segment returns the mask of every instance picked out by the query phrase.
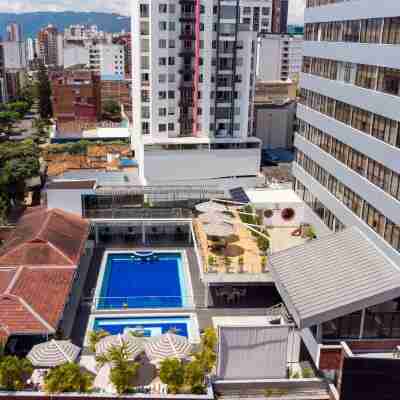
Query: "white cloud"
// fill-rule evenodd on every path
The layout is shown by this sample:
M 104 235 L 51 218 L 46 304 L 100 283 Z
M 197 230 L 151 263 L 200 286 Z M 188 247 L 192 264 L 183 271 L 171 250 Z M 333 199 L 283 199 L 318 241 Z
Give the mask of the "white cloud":
M 83 11 L 92 11 L 115 12 L 126 15 L 129 15 L 129 2 L 134 0 L 112 0 L 108 1 L 100 0 L 92 0 L 88 1 L 76 0 L 15 0 L 11 1 L 7 0 L 0 0 L 0 12 L 14 12 L 49 11 L 62 11 L 66 10 Z M 289 0 L 289 23 L 303 23 L 304 1 L 306 0 Z

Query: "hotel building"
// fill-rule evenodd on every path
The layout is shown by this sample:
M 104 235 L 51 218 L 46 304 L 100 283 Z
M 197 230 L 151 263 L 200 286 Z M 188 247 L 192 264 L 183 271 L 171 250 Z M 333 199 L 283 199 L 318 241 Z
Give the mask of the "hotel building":
M 321 221 L 333 231 L 339 231 L 348 226 L 356 226 L 388 256 L 397 263 L 400 263 L 400 72 L 400 2 L 396 0 L 382 0 L 378 2 L 371 0 L 356 1 L 308 0 L 306 5 L 304 55 L 301 82 L 301 98 L 297 114 L 300 124 L 299 131 L 295 138 L 296 158 L 293 169 L 296 192 L 309 206 L 319 218 L 313 222 L 322 229 Z

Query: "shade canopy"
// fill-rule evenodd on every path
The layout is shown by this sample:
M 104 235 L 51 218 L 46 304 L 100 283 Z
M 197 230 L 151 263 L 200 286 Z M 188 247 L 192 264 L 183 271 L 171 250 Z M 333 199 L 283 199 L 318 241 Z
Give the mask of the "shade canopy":
M 138 355 L 142 353 L 144 349 L 143 345 L 144 339 L 140 337 L 136 337 L 128 333 L 124 334 L 120 334 L 107 336 L 100 340 L 96 345 L 96 356 L 100 356 L 106 354 L 112 347 L 119 346 L 125 344 L 127 348 L 128 360 L 134 360 Z
M 287 308 L 299 328 L 303 329 L 335 319 L 369 307 L 389 301 L 400 297 L 400 272 L 397 266 L 363 233 L 357 227 L 350 227 L 340 232 L 331 234 L 295 247 L 272 254 L 268 259 L 269 267 L 276 286 Z
M 80 352 L 80 348 L 73 344 L 67 340 L 57 340 L 59 341 L 53 339 L 47 342 L 39 344 L 34 346 L 27 356 L 27 357 L 31 362 L 33 366 L 38 367 L 54 367 L 68 362 L 72 362 L 76 360 Z
M 216 222 L 216 223 L 203 224 L 203 228 L 207 236 L 224 237 L 228 237 L 234 234 L 234 231 L 233 226 L 227 223 L 221 222 L 220 223 Z
M 166 333 L 151 339 L 146 342 L 145 347 L 145 352 L 148 358 L 151 362 L 156 364 L 167 358 L 173 358 L 184 359 L 188 357 L 192 351 L 192 347 L 187 338 L 182 336 L 171 333 Z
M 222 212 L 227 210 L 227 208 L 225 205 L 211 201 L 207 201 L 199 204 L 195 206 L 196 210 L 202 213 L 215 212 Z
M 200 222 L 208 224 L 213 223 L 224 223 L 232 221 L 234 219 L 229 214 L 225 214 L 221 212 L 216 212 L 212 211 L 214 212 L 209 212 L 201 214 L 198 218 Z

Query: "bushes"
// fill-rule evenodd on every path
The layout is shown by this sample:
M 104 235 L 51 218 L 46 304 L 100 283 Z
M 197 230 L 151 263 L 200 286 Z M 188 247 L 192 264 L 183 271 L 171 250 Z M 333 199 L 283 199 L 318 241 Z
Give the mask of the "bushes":
M 28 359 L 21 359 L 15 356 L 6 356 L 1 358 L 0 363 L 0 386 L 4 389 L 11 391 L 22 390 L 25 386 L 26 379 L 32 374 L 33 370 L 32 365 Z
M 86 393 L 90 391 L 93 381 L 93 376 L 86 372 L 82 371 L 79 365 L 73 362 L 69 362 L 61 365 L 50 370 L 50 371 L 45 378 L 45 387 L 47 392 L 52 393 L 58 393 L 77 392 Z

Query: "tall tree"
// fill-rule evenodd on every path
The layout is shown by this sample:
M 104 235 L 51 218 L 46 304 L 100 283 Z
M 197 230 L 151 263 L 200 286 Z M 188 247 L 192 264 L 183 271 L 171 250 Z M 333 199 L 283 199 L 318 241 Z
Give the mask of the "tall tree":
M 50 81 L 48 76 L 48 72 L 45 66 L 41 65 L 39 70 L 38 77 L 39 101 L 39 110 L 41 118 L 48 119 L 52 117 L 53 113 L 51 101 L 51 93 L 52 95 Z

